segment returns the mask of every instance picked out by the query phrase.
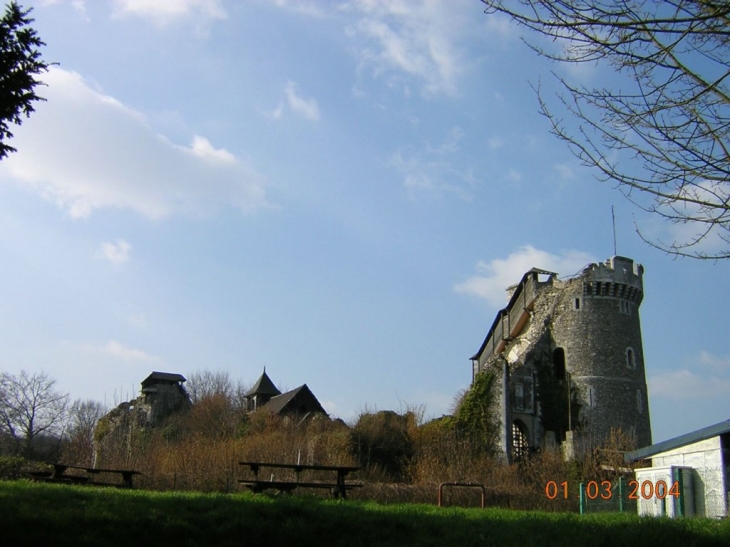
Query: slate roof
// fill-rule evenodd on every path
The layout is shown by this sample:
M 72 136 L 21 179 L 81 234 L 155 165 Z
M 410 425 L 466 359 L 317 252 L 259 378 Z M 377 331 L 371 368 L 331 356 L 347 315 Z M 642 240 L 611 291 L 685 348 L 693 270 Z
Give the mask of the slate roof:
M 264 370 L 261 376 L 251 389 L 246 393 L 246 397 L 261 394 L 266 395 L 277 396 L 281 394 L 280 390 L 273 383 Z
M 711 438 L 716 436 L 730 433 L 730 420 L 728 420 L 694 431 L 662 442 L 627 453 L 624 457 L 627 462 L 635 461 L 648 458 L 654 455 Z
M 324 409 L 306 384 L 295 389 L 280 395 L 273 397 L 262 407 L 273 414 L 277 414 L 283 411 L 292 410 L 298 410 L 285 408 L 297 399 L 301 399 L 301 403 L 310 403 L 305 406 L 314 407 L 308 410 L 308 412 L 317 411 L 327 414 Z
M 181 375 L 176 373 L 170 373 L 153 371 L 145 380 L 144 379 L 141 383 L 143 387 L 147 386 L 147 385 L 159 382 L 185 382 L 186 378 Z

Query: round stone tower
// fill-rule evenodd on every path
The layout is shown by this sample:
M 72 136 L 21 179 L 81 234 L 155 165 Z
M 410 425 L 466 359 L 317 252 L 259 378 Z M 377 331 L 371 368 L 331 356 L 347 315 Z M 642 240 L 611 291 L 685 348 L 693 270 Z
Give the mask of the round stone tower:
M 639 308 L 643 298 L 643 267 L 629 258 L 615 256 L 602 263 L 589 265 L 576 277 L 568 281 L 563 288 L 559 305 L 562 309 L 553 315 L 552 334 L 553 361 L 565 370 L 565 376 L 572 389 L 579 395 L 573 399 L 580 405 L 580 424 L 573 424 L 585 442 L 603 442 L 613 428 L 635 436 L 638 447 L 651 445 L 651 431 L 639 312 Z

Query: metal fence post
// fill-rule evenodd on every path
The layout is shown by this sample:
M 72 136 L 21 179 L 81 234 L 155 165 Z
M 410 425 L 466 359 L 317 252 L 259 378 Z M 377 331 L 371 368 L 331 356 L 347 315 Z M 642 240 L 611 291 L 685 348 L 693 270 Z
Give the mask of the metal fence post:
M 684 492 L 683 477 L 682 470 L 676 467 L 673 471 L 674 476 L 671 478 L 678 483 L 679 496 L 675 503 L 677 508 L 677 516 L 682 517 L 685 515 L 685 499 Z
M 624 477 L 619 477 L 618 486 L 618 490 L 619 512 L 623 513 L 624 509 L 624 485 L 625 481 Z

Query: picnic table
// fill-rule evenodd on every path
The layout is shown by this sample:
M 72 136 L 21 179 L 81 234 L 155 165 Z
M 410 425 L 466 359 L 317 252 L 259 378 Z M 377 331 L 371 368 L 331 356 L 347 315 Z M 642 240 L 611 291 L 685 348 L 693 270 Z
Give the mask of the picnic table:
M 341 497 L 346 500 L 348 490 L 361 487 L 362 483 L 347 483 L 346 478 L 349 473 L 358 471 L 360 467 L 347 466 L 294 464 L 255 462 L 242 461 L 238 463 L 243 466 L 248 466 L 253 473 L 255 479 L 239 479 L 238 482 L 247 487 L 254 493 L 260 493 L 267 489 L 276 489 L 280 492 L 290 493 L 297 488 L 321 488 L 330 489 L 335 498 Z M 260 468 L 282 469 L 295 472 L 295 480 L 274 480 L 273 472 L 268 480 L 258 478 Z M 302 471 L 321 472 L 336 473 L 335 481 L 300 481 Z
M 121 488 L 133 488 L 133 476 L 141 474 L 139 471 L 118 469 L 93 468 L 57 463 L 49 463 L 54 467 L 53 471 L 30 472 L 31 479 L 38 481 L 51 482 L 69 484 L 84 484 L 100 486 L 111 486 Z M 121 482 L 107 482 L 98 480 L 99 474 L 117 474 L 121 476 Z M 86 472 L 86 475 L 72 474 L 65 473 L 68 469 L 75 470 L 80 470 Z

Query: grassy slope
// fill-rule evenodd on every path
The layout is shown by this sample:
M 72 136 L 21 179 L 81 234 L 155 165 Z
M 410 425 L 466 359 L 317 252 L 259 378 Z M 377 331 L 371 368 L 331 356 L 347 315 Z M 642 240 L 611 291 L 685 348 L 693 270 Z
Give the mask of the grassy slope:
M 502 510 L 446 509 L 422 505 L 382 506 L 352 502 L 323 501 L 312 498 L 287 497 L 274 499 L 262 496 L 161 493 L 36 484 L 0 481 L 0 543 L 9 546 L 39 545 L 72 546 L 154 545 L 195 546 L 263 545 L 330 546 L 342 545 L 445 546 L 491 545 L 524 547 L 532 545 L 556 546 L 571 545 L 601 546 L 634 545 L 645 547 L 674 545 L 693 546 L 730 545 L 730 521 L 640 519 L 633 515 L 596 515 L 581 517 L 575 514 L 524 512 Z

